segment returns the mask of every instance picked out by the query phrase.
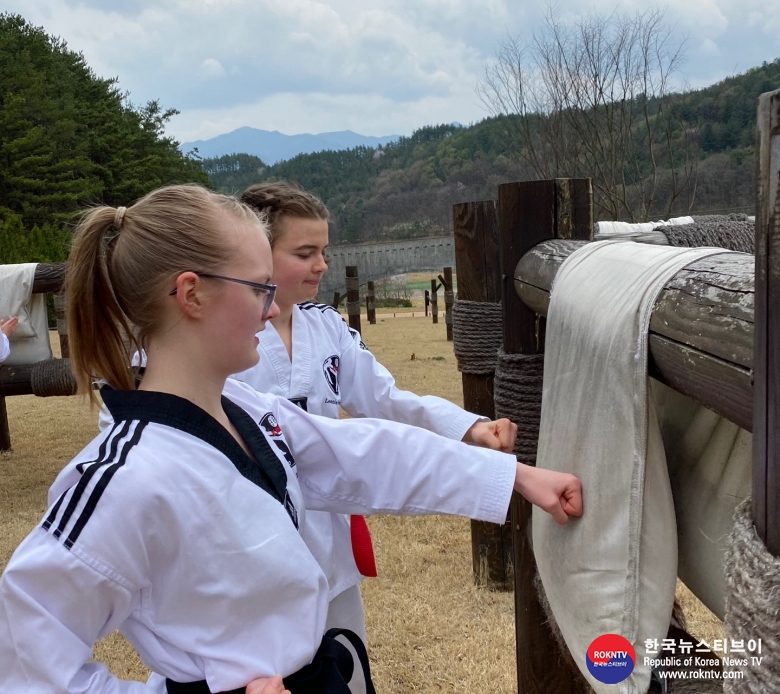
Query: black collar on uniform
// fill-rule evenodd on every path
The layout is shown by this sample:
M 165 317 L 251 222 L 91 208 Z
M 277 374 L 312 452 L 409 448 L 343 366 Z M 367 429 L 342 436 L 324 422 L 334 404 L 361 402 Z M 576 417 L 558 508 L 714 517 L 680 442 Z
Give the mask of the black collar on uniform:
M 152 391 L 115 390 L 105 384 L 101 389 L 102 399 L 115 421 L 134 420 L 160 424 L 174 428 L 200 439 L 227 456 L 241 474 L 284 505 L 287 497 L 287 475 L 282 463 L 274 452 L 258 425 L 247 412 L 222 395 L 222 406 L 229 419 L 238 431 L 256 459 L 248 456 L 231 434 L 212 416 L 190 401 L 172 394 Z

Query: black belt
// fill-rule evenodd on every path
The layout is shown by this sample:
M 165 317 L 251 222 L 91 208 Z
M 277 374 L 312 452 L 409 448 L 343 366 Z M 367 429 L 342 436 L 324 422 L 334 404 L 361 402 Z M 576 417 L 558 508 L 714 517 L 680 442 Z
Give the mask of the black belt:
M 371 678 L 367 652 L 362 640 L 352 631 L 344 629 L 331 629 L 325 635 L 312 662 L 293 674 L 284 678 L 284 686 L 293 694 L 351 694 L 347 683 L 351 680 L 354 670 L 354 659 L 348 648 L 334 638 L 341 635 L 349 641 L 357 653 L 359 662 L 364 674 L 367 694 L 376 694 Z M 213 694 L 204 680 L 186 683 L 179 683 L 166 678 L 166 687 L 168 694 Z M 241 687 L 221 694 L 245 694 L 245 687 Z

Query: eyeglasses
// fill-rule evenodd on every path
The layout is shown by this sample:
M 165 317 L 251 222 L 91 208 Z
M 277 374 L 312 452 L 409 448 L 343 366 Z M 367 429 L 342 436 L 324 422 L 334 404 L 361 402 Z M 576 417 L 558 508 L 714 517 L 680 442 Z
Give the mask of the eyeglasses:
M 248 286 L 258 290 L 258 294 L 265 293 L 265 302 L 263 311 L 263 315 L 267 315 L 270 311 L 273 304 L 277 287 L 276 285 L 272 285 L 254 282 L 218 275 L 193 271 L 197 276 L 207 278 L 224 280 Z M 177 292 L 177 288 L 175 287 L 169 292 L 169 296 L 174 296 Z

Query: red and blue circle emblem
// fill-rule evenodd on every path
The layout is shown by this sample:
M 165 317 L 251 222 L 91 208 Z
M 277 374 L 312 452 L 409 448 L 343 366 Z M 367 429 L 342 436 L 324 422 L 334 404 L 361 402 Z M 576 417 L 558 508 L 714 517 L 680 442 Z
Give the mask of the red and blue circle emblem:
M 607 684 L 616 684 L 623 681 L 629 677 L 633 671 L 636 663 L 636 656 L 634 648 L 628 640 L 618 634 L 606 634 L 596 638 L 587 649 L 586 660 L 589 672 L 598 681 Z

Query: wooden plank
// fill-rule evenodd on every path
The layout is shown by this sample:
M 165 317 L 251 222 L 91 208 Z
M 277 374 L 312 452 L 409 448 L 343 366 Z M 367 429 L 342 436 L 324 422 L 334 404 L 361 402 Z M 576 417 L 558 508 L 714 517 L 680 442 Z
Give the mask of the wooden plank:
M 730 362 L 706 354 L 660 335 L 652 333 L 648 337 L 649 349 L 649 374 L 653 377 L 749 431 L 753 429 L 753 392 L 750 370 Z
M 650 325 L 651 331 L 695 348 L 706 353 L 751 369 L 753 364 L 754 318 L 754 257 L 747 254 L 726 254 L 711 256 L 696 262 L 675 275 L 660 294 L 655 306 Z
M 500 303 L 501 288 L 498 247 L 498 232 L 495 200 L 455 204 L 453 210 L 454 241 L 459 300 Z M 514 586 L 511 523 L 509 517 L 505 524 L 501 525 L 478 521 L 471 521 L 472 559 L 475 582 L 494 590 L 512 590 Z M 469 411 L 491 419 L 495 418 L 493 398 L 493 375 L 462 373 L 464 408 Z
M 508 353 L 538 353 L 542 351 L 537 344 L 535 315 L 522 302 L 512 287 L 514 268 L 525 253 L 539 243 L 554 238 L 556 201 L 556 181 L 528 181 L 499 185 L 498 214 L 500 237 L 500 259 L 502 271 L 502 294 L 504 325 L 504 350 Z
M 770 552 L 775 556 L 780 556 L 780 90 L 760 95 L 758 109 L 758 174 L 757 189 L 754 377 L 755 381 L 753 457 L 753 511 L 756 530 Z
M 567 182 L 560 181 L 532 181 L 499 185 L 498 207 L 504 338 L 504 352 L 509 353 L 537 354 L 543 352 L 543 331 L 539 331 L 536 313 L 524 304 L 514 289 L 514 269 L 522 257 L 538 243 L 556 237 L 559 224 L 572 235 L 585 233 L 581 214 L 574 222 L 574 209 L 581 211 L 584 202 L 571 200 L 572 188 Z M 524 694 L 571 694 L 579 690 L 581 680 L 567 667 L 561 665 L 566 659 L 553 637 L 533 586 L 536 569 L 530 538 L 531 505 L 518 495 L 514 495 L 512 506 L 512 523 L 515 573 L 515 601 L 518 691 Z
M 753 366 L 754 262 L 753 256 L 746 254 L 723 253 L 696 261 L 679 272 L 667 283 L 657 299 L 650 325 L 652 331 L 705 352 L 748 368 Z M 520 285 L 529 285 L 548 293 L 559 268 L 568 256 L 583 245 L 580 241 L 550 241 L 539 245 L 522 258 L 515 271 L 516 290 L 523 293 L 523 299 L 528 290 Z M 529 298 L 534 303 L 544 300 Z
M 556 193 L 556 216 L 557 238 L 564 239 L 571 239 L 592 240 L 594 228 L 591 179 L 555 179 Z
M 655 377 L 747 429 L 752 430 L 753 394 L 751 384 L 754 291 L 753 286 L 753 257 L 746 254 L 722 254 L 708 257 L 691 264 L 673 277 L 659 294 L 650 323 L 650 355 Z M 547 315 L 550 289 L 561 263 L 583 243 L 557 240 L 541 243 L 522 258 L 515 269 L 515 289 L 526 305 L 540 315 Z

